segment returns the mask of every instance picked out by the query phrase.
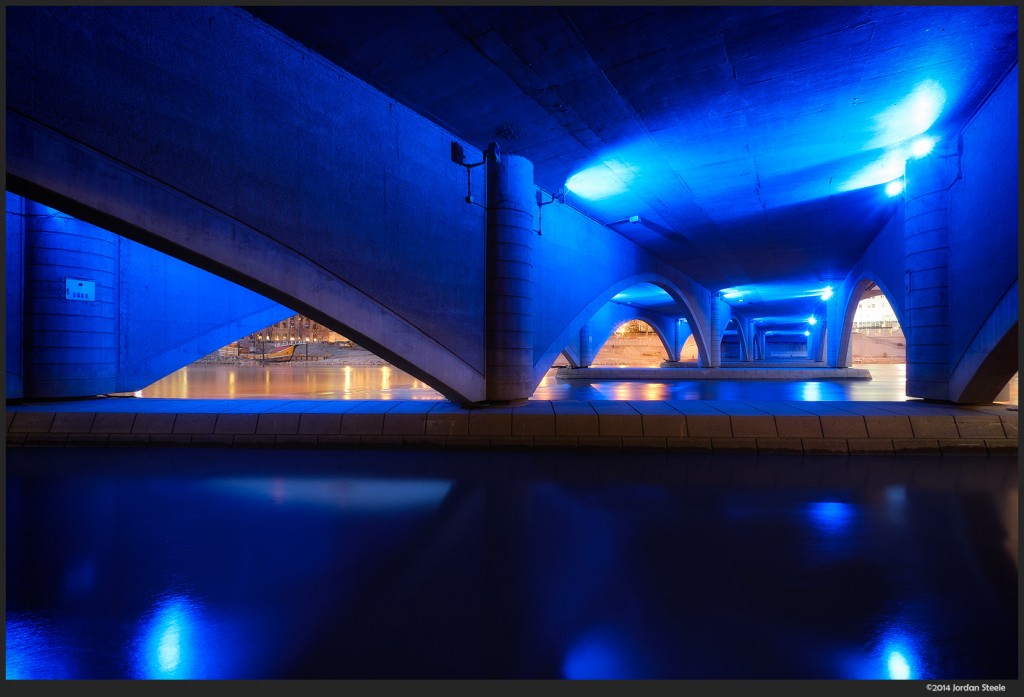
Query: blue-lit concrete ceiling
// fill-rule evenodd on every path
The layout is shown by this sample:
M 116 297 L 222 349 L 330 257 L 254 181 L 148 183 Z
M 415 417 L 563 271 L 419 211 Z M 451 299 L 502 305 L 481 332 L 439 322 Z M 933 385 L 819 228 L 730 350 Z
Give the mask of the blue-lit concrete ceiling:
M 253 7 L 245 9 L 374 86 L 483 149 L 491 141 L 534 162 L 536 182 L 551 193 L 567 187 L 567 202 L 606 223 L 639 215 L 641 223 L 613 225 L 617 231 L 670 262 L 711 290 L 725 290 L 729 301 L 752 316 L 802 318 L 820 308 L 820 290 L 838 284 L 900 203 L 884 191 L 925 136 L 942 148 L 1017 59 L 1017 11 L 1015 6 L 807 7 L 668 7 Z

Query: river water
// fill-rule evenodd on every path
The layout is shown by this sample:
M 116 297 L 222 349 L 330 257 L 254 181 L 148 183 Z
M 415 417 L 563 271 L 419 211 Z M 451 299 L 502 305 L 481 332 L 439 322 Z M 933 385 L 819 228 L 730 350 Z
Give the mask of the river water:
M 168 398 L 258 399 L 263 398 L 385 400 L 438 400 L 444 397 L 422 382 L 395 367 L 384 365 L 361 366 L 300 363 L 258 366 L 197 363 L 186 367 L 137 392 L 136 396 Z M 814 380 L 774 381 L 761 380 L 599 381 L 557 379 L 553 368 L 545 376 L 531 398 L 541 400 L 720 400 L 815 401 L 905 401 L 906 364 L 857 365 L 871 372 L 872 380 Z M 1010 403 L 1017 403 L 1017 377 L 1011 382 Z
M 1018 508 L 1014 458 L 816 457 L 578 453 L 375 452 L 310 456 L 261 450 L 181 449 L 13 448 L 7 456 L 6 679 L 331 679 L 364 678 L 632 679 L 1015 680 L 1018 674 L 1017 589 Z

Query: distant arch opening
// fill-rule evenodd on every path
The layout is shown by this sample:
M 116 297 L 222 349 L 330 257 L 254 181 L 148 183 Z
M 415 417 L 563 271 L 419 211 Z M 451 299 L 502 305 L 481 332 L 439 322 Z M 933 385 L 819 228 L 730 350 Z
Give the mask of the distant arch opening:
M 658 367 L 671 352 L 665 339 L 655 327 L 641 319 L 629 319 L 617 325 L 597 352 L 591 365 L 596 366 L 644 367 Z
M 735 318 L 731 318 L 724 328 L 721 340 L 720 349 L 720 356 L 722 361 L 729 362 L 739 362 L 749 360 L 746 350 L 745 342 L 739 322 Z
M 697 343 L 695 337 L 691 334 L 686 340 L 681 348 L 678 360 L 682 363 L 697 363 L 699 359 L 699 352 Z
M 856 287 L 849 305 L 853 308 L 848 345 L 846 351 L 847 364 L 906 364 L 906 339 L 895 306 L 891 303 L 883 290 L 874 281 L 864 281 Z

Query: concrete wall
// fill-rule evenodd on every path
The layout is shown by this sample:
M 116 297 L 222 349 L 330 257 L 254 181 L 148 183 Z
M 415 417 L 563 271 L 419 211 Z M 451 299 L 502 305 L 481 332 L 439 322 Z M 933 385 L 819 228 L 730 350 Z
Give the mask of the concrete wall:
M 136 391 L 240 337 L 294 313 L 290 309 L 200 269 L 62 213 L 7 194 L 8 250 L 17 248 L 21 238 L 34 250 L 30 284 L 16 272 L 20 262 L 8 255 L 7 294 L 8 331 L 5 340 L 9 376 L 27 374 L 24 382 L 7 379 L 7 398 L 49 398 Z M 66 276 L 88 277 L 96 282 L 95 302 L 70 300 L 64 294 Z M 19 329 L 23 303 L 29 307 L 27 332 Z M 26 230 L 24 212 L 32 213 Z
M 960 177 L 950 188 L 950 241 L 949 271 L 951 400 L 961 400 L 972 381 L 979 379 L 994 384 L 981 392 L 996 393 L 1017 370 L 1016 354 L 1018 313 L 1017 290 L 1019 264 L 1018 247 L 1019 229 L 1018 70 L 1016 65 L 961 132 Z M 1014 344 L 1000 349 L 1007 357 L 985 367 L 985 375 L 976 377 L 990 351 L 1005 340 Z M 987 400 L 987 394 L 968 394 L 968 401 Z
M 23 290 L 24 285 L 23 264 L 24 231 L 23 208 L 23 199 L 7 192 L 6 198 L 5 233 L 5 275 L 6 297 L 5 326 L 5 357 L 6 361 L 5 390 L 7 399 L 21 397 L 23 393 Z
M 450 396 L 474 401 L 483 398 L 485 227 L 483 208 L 466 202 L 467 170 L 451 160 L 451 135 L 237 9 L 220 7 L 7 8 L 8 188 L 214 271 L 331 326 Z M 472 171 L 476 193 L 483 193 L 481 168 Z M 463 143 L 468 161 L 480 160 L 480 152 Z

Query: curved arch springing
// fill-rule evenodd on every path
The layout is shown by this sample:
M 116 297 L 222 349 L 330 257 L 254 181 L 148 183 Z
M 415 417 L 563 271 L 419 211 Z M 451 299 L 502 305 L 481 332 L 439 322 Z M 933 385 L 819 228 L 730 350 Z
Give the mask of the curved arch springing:
M 873 286 L 877 287 L 885 297 L 897 318 L 900 327 L 906 326 L 902 308 L 894 301 L 894 297 L 883 281 L 871 273 L 863 273 L 852 285 L 846 300 L 840 332 L 837 356 L 837 367 L 849 367 L 853 325 L 858 306 L 865 292 Z M 825 330 L 832 330 L 828 326 Z
M 743 322 L 733 315 L 726 323 L 723 329 L 720 348 L 721 352 L 722 360 L 725 360 L 725 354 L 724 349 L 726 332 L 730 330 L 730 328 L 734 329 L 738 340 L 739 355 L 736 360 L 748 363 L 751 359 L 748 349 L 749 346 Z
M 695 309 L 699 306 L 696 300 L 669 279 L 659 273 L 649 272 L 626 277 L 609 286 L 579 311 L 576 315 L 548 345 L 539 354 L 534 366 L 534 380 L 538 384 L 552 364 L 556 356 L 567 346 L 577 339 L 580 329 L 606 304 L 616 295 L 625 290 L 641 283 L 650 283 L 664 290 L 678 306 L 681 315 L 685 317 L 698 348 L 698 353 L 704 363 L 708 360 L 708 347 L 706 333 L 697 317 L 706 319 L 706 312 L 698 314 Z

